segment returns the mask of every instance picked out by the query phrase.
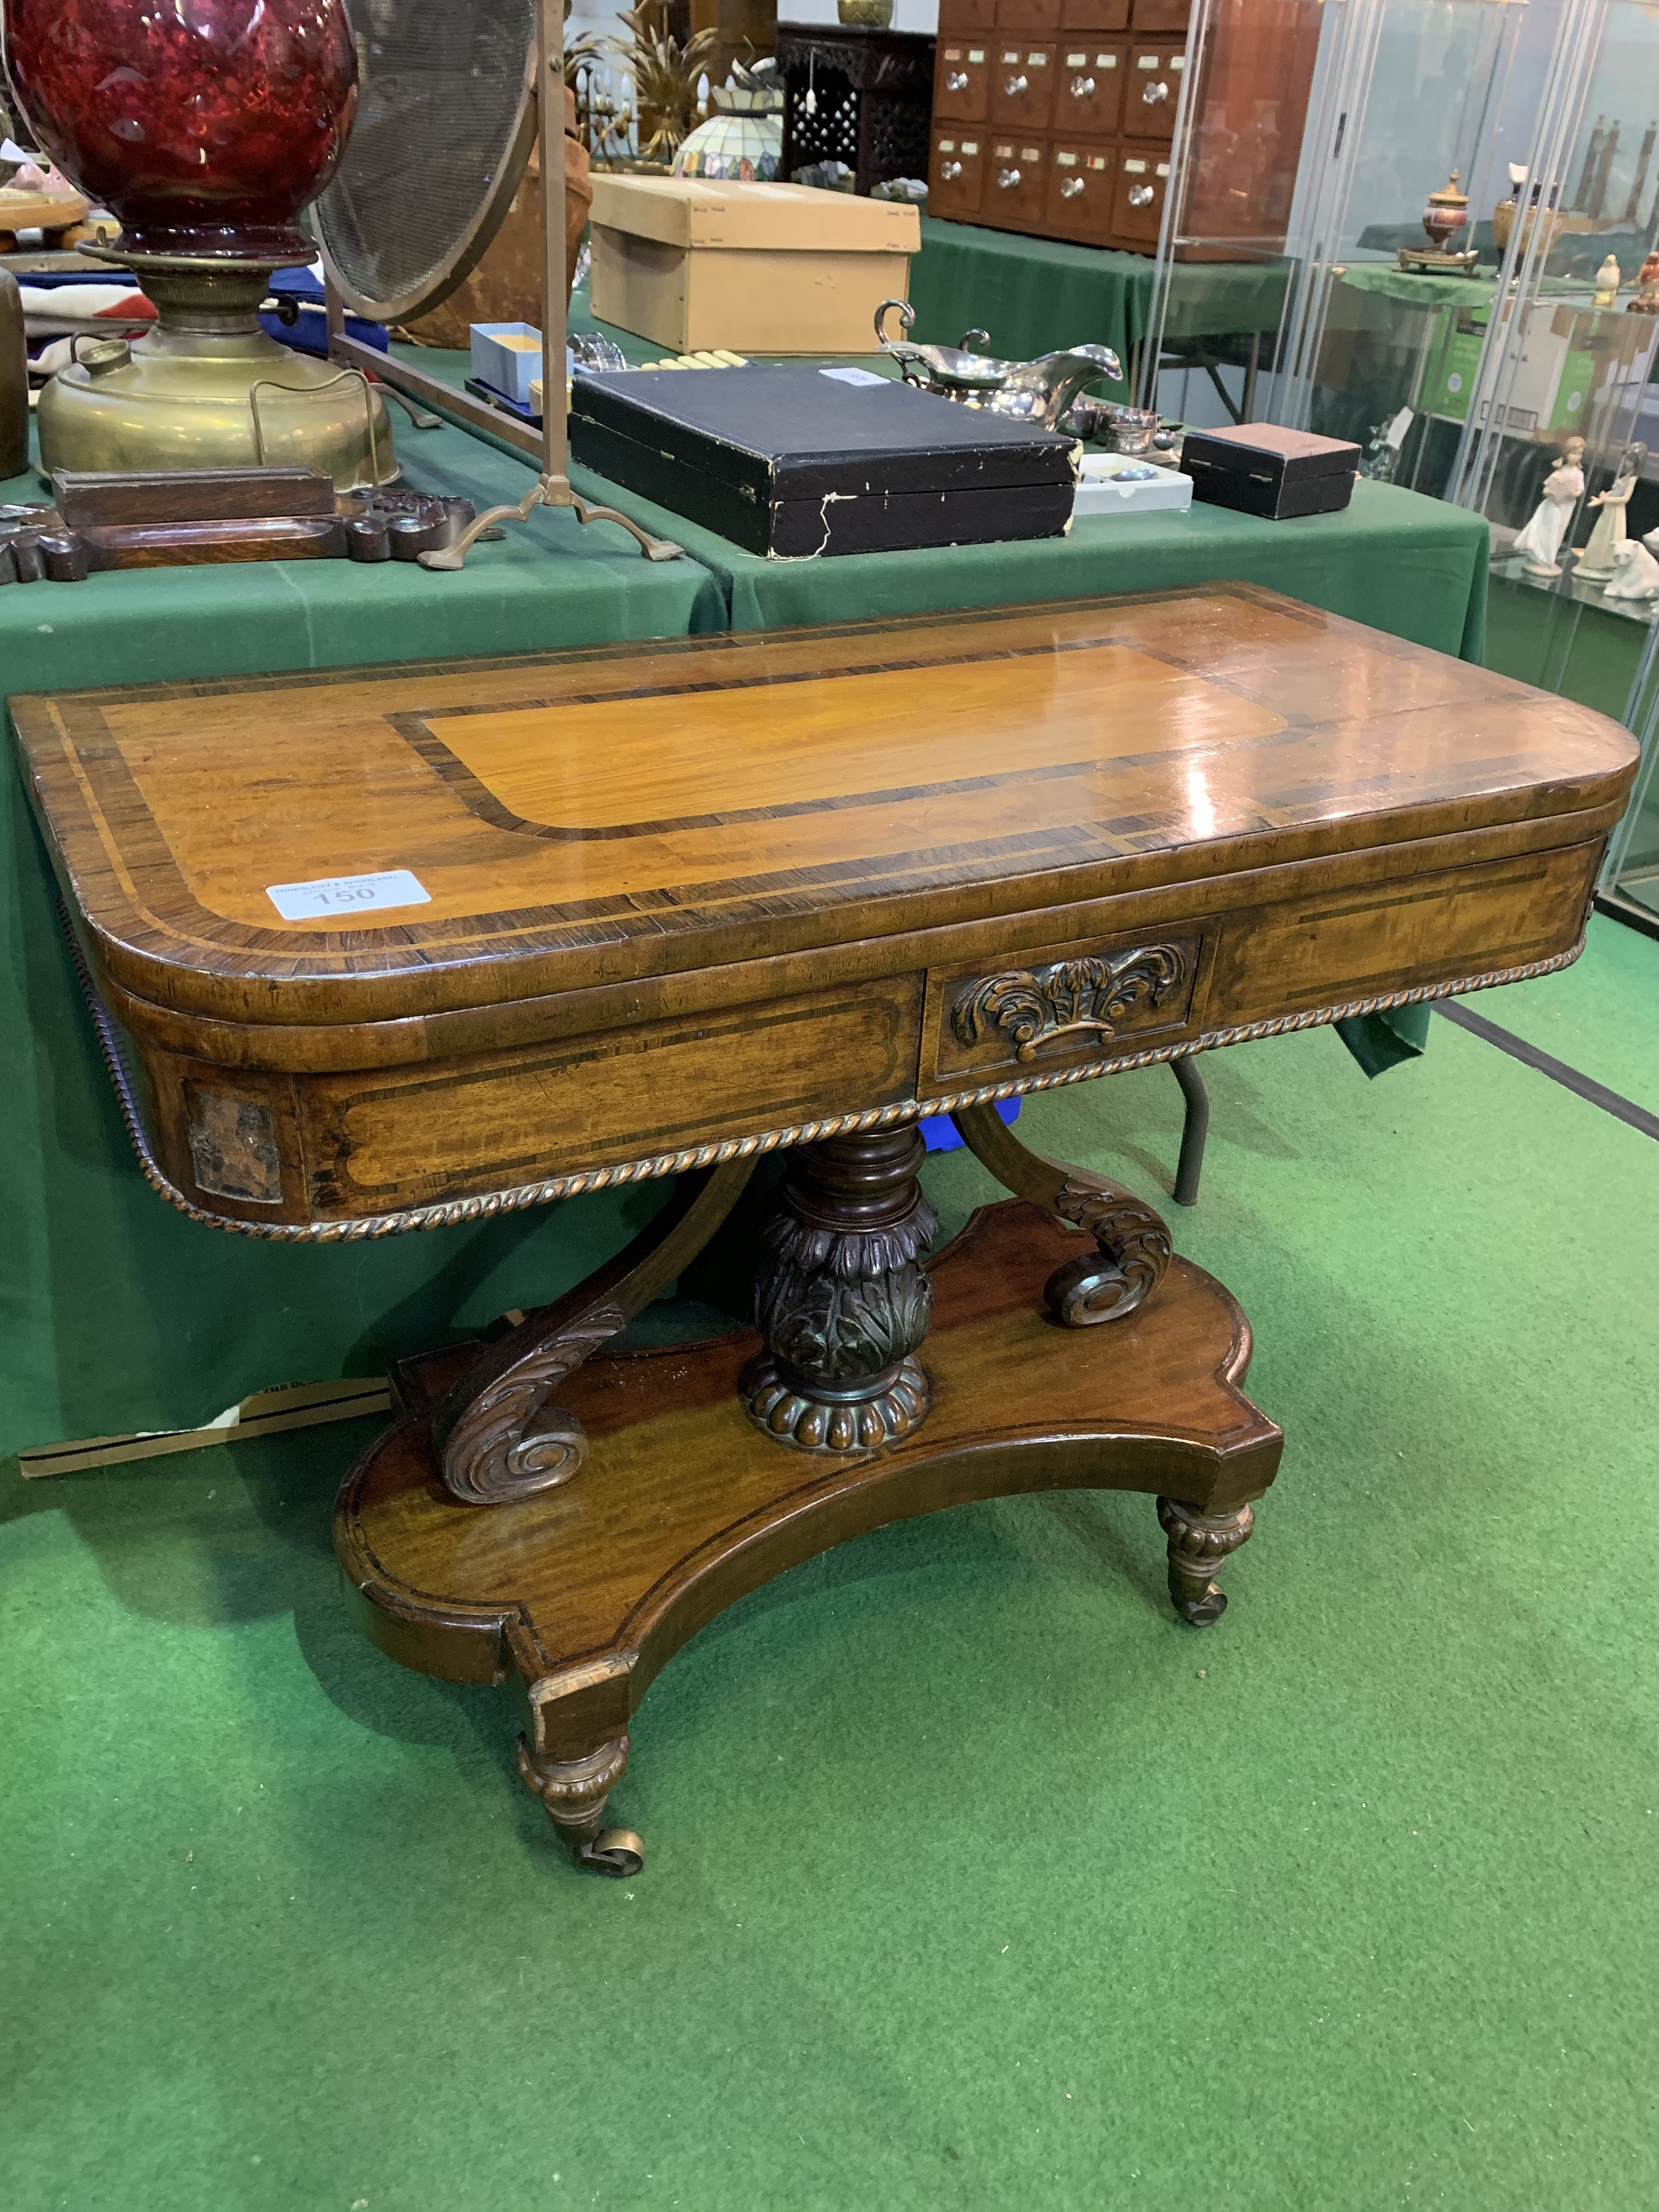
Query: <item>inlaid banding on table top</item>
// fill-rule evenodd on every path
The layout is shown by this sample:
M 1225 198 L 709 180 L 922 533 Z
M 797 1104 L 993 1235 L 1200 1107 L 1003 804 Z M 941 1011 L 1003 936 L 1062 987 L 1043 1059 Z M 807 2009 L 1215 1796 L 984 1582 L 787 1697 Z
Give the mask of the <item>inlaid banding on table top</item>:
M 1624 788 L 1626 734 L 1588 711 L 1248 586 L 1221 585 L 1127 600 L 621 648 L 434 669 L 327 672 L 310 679 L 74 694 L 15 703 L 20 737 L 46 819 L 115 981 L 177 1007 L 263 1019 L 247 994 L 290 985 L 355 995 L 303 1018 L 376 1019 L 471 1003 L 469 972 L 510 958 L 508 997 L 611 983 L 775 951 L 791 953 L 992 915 L 1129 894 L 1384 844 L 1462 834 L 1474 804 L 1484 828 L 1538 822 L 1541 793 L 1570 842 Z M 630 804 L 571 810 L 524 801 L 558 745 L 533 712 L 512 782 L 478 755 L 528 696 L 596 702 L 548 710 L 551 726 L 588 718 L 587 757 L 609 775 L 617 721 L 654 710 L 626 693 L 693 683 L 711 775 L 720 804 L 688 806 L 649 776 L 656 734 L 638 721 Z M 265 886 L 398 869 L 413 872 L 430 901 L 355 927 L 280 921 Z M 721 768 L 720 717 L 814 699 L 830 735 L 788 727 L 769 753 L 777 775 L 760 789 L 741 749 Z M 821 703 L 890 682 L 919 686 L 871 738 L 868 718 Z M 1088 742 L 1055 734 L 1030 672 L 1047 663 L 1047 688 Z M 964 690 L 953 714 L 928 703 L 956 668 Z M 459 763 L 447 777 L 390 717 Z M 493 818 L 480 811 L 478 767 L 491 769 Z M 1090 666 L 1132 680 L 1074 683 Z

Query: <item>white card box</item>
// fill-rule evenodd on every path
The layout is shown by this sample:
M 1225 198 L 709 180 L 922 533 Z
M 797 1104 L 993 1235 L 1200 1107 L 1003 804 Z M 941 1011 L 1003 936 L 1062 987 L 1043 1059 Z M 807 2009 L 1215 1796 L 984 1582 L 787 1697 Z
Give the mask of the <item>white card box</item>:
M 1113 453 L 1085 453 L 1081 464 L 1073 507 L 1073 516 L 1115 516 L 1156 510 L 1186 511 L 1192 503 L 1192 480 L 1176 470 L 1155 464 L 1155 478 L 1134 477 L 1121 482 L 1122 473 L 1150 465 L 1138 457 Z

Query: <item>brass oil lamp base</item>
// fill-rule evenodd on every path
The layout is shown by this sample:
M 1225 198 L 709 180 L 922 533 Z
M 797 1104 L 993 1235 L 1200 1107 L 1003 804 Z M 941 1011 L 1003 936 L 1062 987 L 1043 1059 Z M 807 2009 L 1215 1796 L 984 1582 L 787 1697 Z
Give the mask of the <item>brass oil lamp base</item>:
M 247 260 L 159 252 L 83 250 L 88 256 L 132 269 L 157 311 L 156 325 L 135 342 L 114 337 L 78 343 L 75 362 L 58 373 L 41 394 L 38 414 L 41 471 L 149 471 L 268 465 L 310 466 L 329 476 L 339 489 L 391 483 L 399 473 L 384 402 L 364 373 L 314 359 L 277 344 L 261 328 L 258 316 L 274 268 L 308 261 L 310 253 Z

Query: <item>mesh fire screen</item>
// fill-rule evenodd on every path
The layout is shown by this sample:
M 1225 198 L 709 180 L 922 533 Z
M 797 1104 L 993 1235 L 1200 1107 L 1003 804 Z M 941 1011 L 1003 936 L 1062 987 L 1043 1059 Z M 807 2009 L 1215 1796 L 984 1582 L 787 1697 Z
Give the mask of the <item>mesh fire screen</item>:
M 529 91 L 538 0 L 346 0 L 359 61 L 361 88 L 356 121 L 340 168 L 312 210 L 312 220 L 343 292 L 356 309 L 384 322 L 411 319 L 446 297 L 482 254 L 519 182 L 535 137 L 535 103 Z

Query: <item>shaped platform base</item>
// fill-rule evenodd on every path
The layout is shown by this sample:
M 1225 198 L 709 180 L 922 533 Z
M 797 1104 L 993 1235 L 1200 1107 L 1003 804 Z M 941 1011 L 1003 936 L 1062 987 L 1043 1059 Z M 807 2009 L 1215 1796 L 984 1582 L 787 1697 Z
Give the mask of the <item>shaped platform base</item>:
M 1225 1606 L 1213 1574 L 1251 1531 L 1250 1507 L 1275 1476 L 1283 1436 L 1239 1390 L 1252 1347 L 1248 1322 L 1230 1293 L 1200 1269 L 1177 1258 L 1147 1304 L 1108 1328 L 1064 1328 L 1044 1304 L 1044 1280 L 1078 1250 L 1078 1238 L 1036 1206 L 1016 1200 L 981 1210 L 933 1263 L 933 1320 L 921 1358 L 932 1393 L 927 1417 L 911 1431 L 876 1449 L 811 1455 L 781 1444 L 750 1420 L 738 1384 L 761 1340 L 746 1331 L 690 1346 L 595 1354 L 560 1391 L 592 1443 L 580 1475 L 561 1487 L 486 1508 L 460 1502 L 445 1487 L 432 1449 L 430 1410 L 480 1349 L 463 1346 L 404 1369 L 404 1394 L 422 1399 L 374 1443 L 344 1483 L 336 1510 L 336 1547 L 369 1638 L 403 1665 L 460 1682 L 520 1681 L 528 1709 L 518 1769 L 583 1863 L 617 1875 L 637 1872 L 644 1848 L 632 1832 L 603 1828 L 605 1802 L 627 1764 L 629 1719 L 659 1669 L 697 1630 L 738 1597 L 815 1554 L 880 1525 L 963 1503 L 1024 1492 L 1086 1486 L 1158 1493 L 1176 1611 L 1204 1626 Z

